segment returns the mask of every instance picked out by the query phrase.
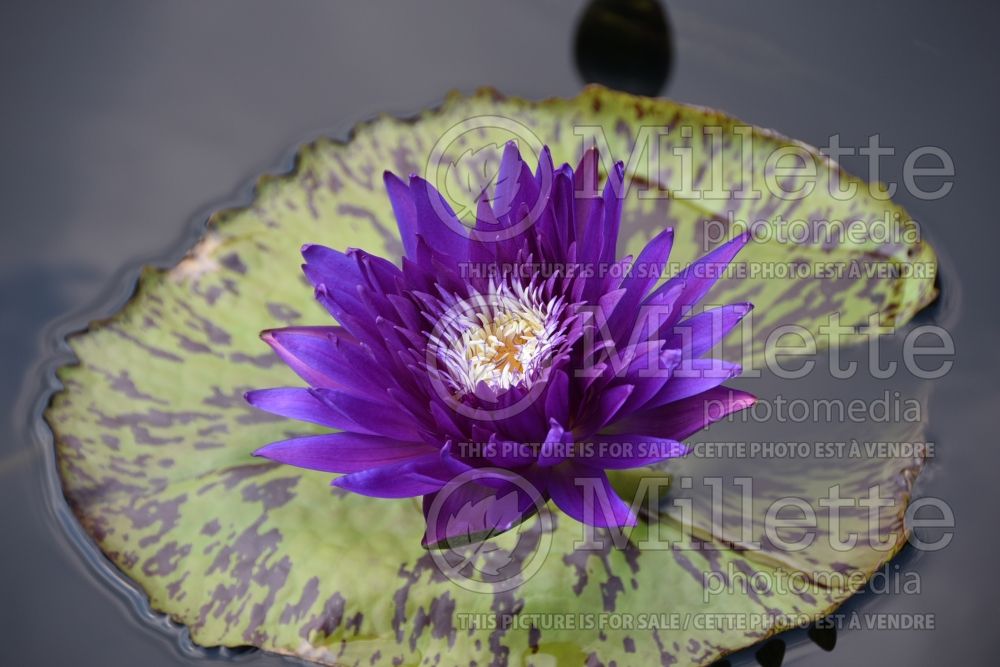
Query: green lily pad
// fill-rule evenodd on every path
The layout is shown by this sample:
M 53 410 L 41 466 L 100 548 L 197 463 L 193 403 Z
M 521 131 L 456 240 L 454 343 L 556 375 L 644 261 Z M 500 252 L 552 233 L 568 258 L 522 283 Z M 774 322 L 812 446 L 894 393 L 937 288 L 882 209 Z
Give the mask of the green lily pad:
M 183 261 L 169 270 L 145 269 L 135 295 L 120 313 L 69 339 L 79 363 L 59 370 L 63 386 L 48 410 L 65 498 L 98 548 L 149 596 L 151 606 L 187 626 L 198 645 L 254 646 L 330 665 L 482 664 L 705 664 L 776 632 L 828 614 L 857 588 L 808 580 L 798 591 L 761 593 L 734 589 L 706 596 L 705 572 L 783 573 L 831 568 L 869 575 L 899 548 L 828 553 L 818 546 L 789 557 L 766 550 L 746 551 L 729 523 L 714 526 L 696 492 L 671 487 L 671 495 L 690 497 L 695 511 L 692 535 L 669 509 L 654 514 L 619 543 L 581 544 L 577 524 L 554 513 L 528 521 L 520 533 L 499 536 L 473 556 L 478 564 L 490 559 L 536 570 L 509 585 L 470 590 L 443 576 L 433 554 L 421 549 L 422 516 L 413 501 L 372 500 L 330 489 L 328 477 L 251 458 L 250 451 L 310 428 L 249 409 L 241 396 L 248 389 L 298 383 L 257 336 L 264 327 L 329 323 L 296 270 L 303 242 L 359 247 L 392 258 L 402 251 L 381 179 L 382 171 L 431 173 L 441 164 L 457 165 L 435 176 L 458 209 L 505 140 L 519 139 L 524 149 L 540 142 L 551 146 L 555 162 L 576 161 L 585 136 L 602 137 L 602 154 L 628 162 L 643 127 L 669 126 L 655 169 L 639 158 L 627 167 L 632 183 L 622 219 L 626 250 L 633 251 L 666 223 L 676 227 L 675 259 L 683 262 L 703 253 L 712 234 L 742 221 L 769 218 L 888 219 L 901 236 L 916 229 L 903 210 L 868 194 L 864 184 L 846 201 L 829 195 L 830 179 L 859 184 L 810 149 L 768 131 L 750 128 L 714 111 L 590 88 L 574 99 L 531 102 L 489 92 L 450 97 L 442 107 L 407 121 L 384 116 L 357 128 L 347 143 L 323 139 L 302 147 L 292 173 L 261 178 L 251 206 L 214 215 L 203 238 Z M 815 333 L 832 312 L 852 326 L 879 312 L 885 324 L 901 325 L 934 298 L 934 251 L 919 239 L 821 244 L 770 239 L 747 248 L 746 263 L 810 265 L 829 261 L 858 266 L 931 267 L 927 272 L 860 273 L 835 280 L 820 276 L 723 281 L 708 302 L 753 301 L 758 331 L 793 323 Z M 818 169 L 815 188 L 801 200 L 687 197 L 710 173 L 722 174 L 721 192 L 766 190 L 767 155 L 778 147 L 799 152 Z M 923 460 L 896 458 L 850 460 L 843 479 L 892 485 L 902 510 Z M 753 158 L 717 152 L 703 140 L 705 127 L 716 127 L 726 141 L 743 131 L 755 149 Z M 798 490 L 813 499 L 812 485 L 828 482 L 832 471 L 801 469 Z M 697 458 L 670 472 L 704 476 L 719 470 L 711 458 Z M 653 530 L 661 541 L 695 543 L 693 550 L 640 548 Z M 744 360 L 760 360 L 765 347 L 756 337 L 739 350 Z M 874 532 L 903 537 L 903 522 L 886 520 Z M 677 183 L 683 160 L 690 160 L 698 181 Z M 787 468 L 759 466 L 751 474 L 776 480 Z M 737 182 L 724 177 L 745 161 L 749 169 Z M 776 486 L 764 484 L 757 502 L 772 499 Z M 797 179 L 786 175 L 781 182 L 792 191 Z

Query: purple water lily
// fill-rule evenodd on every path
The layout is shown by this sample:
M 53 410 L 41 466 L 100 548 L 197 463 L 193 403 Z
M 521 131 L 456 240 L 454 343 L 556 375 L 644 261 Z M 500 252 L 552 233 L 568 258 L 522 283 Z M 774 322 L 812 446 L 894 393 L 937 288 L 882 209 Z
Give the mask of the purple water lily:
M 512 143 L 504 151 L 492 201 L 483 196 L 473 224 L 464 226 L 435 188 L 415 175 L 406 182 L 387 172 L 385 182 L 405 250 L 399 265 L 356 248 L 342 252 L 314 244 L 303 247 L 305 274 L 338 326 L 294 327 L 265 331 L 261 336 L 309 386 L 249 391 L 247 400 L 261 410 L 338 430 L 276 442 L 254 454 L 303 468 L 343 474 L 332 481 L 339 488 L 378 498 L 422 497 L 427 524 L 424 545 L 447 544 L 496 534 L 517 525 L 549 500 L 574 519 L 596 526 L 625 526 L 637 522 L 632 508 L 613 490 L 605 470 L 641 467 L 688 452 L 683 440 L 712 422 L 754 403 L 753 396 L 721 385 L 741 369 L 721 360 L 703 358 L 752 307 L 747 303 L 689 313 L 748 240 L 744 235 L 726 243 L 661 284 L 673 237 L 671 228 L 654 235 L 635 260 L 615 256 L 624 192 L 622 163 L 616 164 L 599 190 L 598 154 L 588 150 L 575 171 L 568 164 L 555 169 L 545 148 L 533 174 Z M 449 483 L 479 470 L 483 477 L 454 489 Z

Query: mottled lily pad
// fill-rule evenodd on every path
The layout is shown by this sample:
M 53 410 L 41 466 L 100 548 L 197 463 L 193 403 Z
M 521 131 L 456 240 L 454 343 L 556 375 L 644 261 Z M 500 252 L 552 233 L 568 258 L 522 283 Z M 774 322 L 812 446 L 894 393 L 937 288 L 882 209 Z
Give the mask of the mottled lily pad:
M 586 134 L 603 137 L 602 154 L 627 161 L 643 127 L 668 127 L 655 171 L 640 159 L 627 168 L 635 187 L 625 205 L 623 236 L 631 252 L 667 223 L 676 227 L 675 259 L 690 260 L 703 252 L 711 231 L 731 228 L 732 221 L 764 218 L 891 219 L 899 232 L 915 229 L 903 210 L 860 190 L 844 201 L 827 194 L 831 177 L 857 183 L 807 147 L 708 110 L 590 88 L 576 98 L 538 103 L 503 97 L 492 91 L 457 97 L 411 121 L 383 117 L 357 128 L 347 143 L 323 139 L 302 147 L 292 173 L 261 178 L 250 206 L 213 215 L 204 237 L 177 267 L 144 270 L 134 297 L 118 314 L 69 339 L 80 362 L 58 372 L 63 385 L 48 410 L 65 498 L 98 548 L 148 595 L 152 607 L 185 625 L 200 645 L 250 645 L 327 664 L 362 665 L 475 664 L 705 664 L 780 630 L 828 613 L 854 591 L 813 581 L 793 593 L 730 591 L 705 598 L 704 571 L 811 572 L 823 566 L 869 575 L 899 548 L 830 554 L 817 547 L 792 556 L 744 550 L 726 522 L 719 526 L 697 513 L 694 550 L 641 550 L 645 534 L 656 529 L 662 539 L 682 539 L 680 524 L 668 510 L 636 528 L 622 548 L 587 548 L 570 520 L 528 521 L 515 548 L 510 535 L 500 536 L 477 558 L 526 559 L 523 543 L 548 544 L 548 554 L 533 577 L 510 589 L 473 592 L 445 578 L 420 543 L 423 527 L 419 510 L 412 501 L 374 500 L 331 490 L 326 476 L 251 458 L 253 449 L 309 428 L 249 409 L 241 396 L 251 388 L 296 384 L 290 372 L 257 337 L 264 327 L 328 323 L 296 269 L 303 242 L 358 247 L 393 258 L 401 253 L 390 208 L 382 190 L 382 171 L 430 173 L 442 154 L 460 167 L 436 178 L 458 200 L 507 139 L 520 139 L 523 153 L 536 141 L 550 145 L 556 162 L 577 160 Z M 879 312 L 885 324 L 902 324 L 934 298 L 933 270 L 919 275 L 860 272 L 855 276 L 725 280 L 708 302 L 754 301 L 757 332 L 793 323 L 815 332 L 832 312 L 852 326 Z M 771 241 L 751 244 L 744 259 L 749 263 L 935 266 L 932 248 L 918 240 L 829 244 Z M 804 198 L 688 198 L 679 190 L 721 173 L 720 191 L 761 189 L 775 169 L 764 160 L 777 147 L 800 152 L 817 168 L 816 187 Z M 891 483 L 900 502 L 906 502 L 921 459 L 852 460 L 842 474 L 856 483 Z M 608 614 L 605 627 L 554 627 L 543 619 L 574 614 Z M 794 487 L 808 496 L 810 484 L 830 478 L 799 461 Z M 501 613 L 529 620 L 511 627 L 467 627 Z M 709 613 L 764 621 L 750 624 L 695 622 Z M 743 131 L 756 150 L 753 157 L 732 152 L 733 138 Z M 755 467 L 752 475 L 788 482 L 789 469 Z M 888 516 L 875 531 L 902 536 L 903 523 Z M 738 355 L 760 360 L 763 343 L 754 337 Z M 686 158 L 695 169 L 692 184 L 675 183 Z M 704 140 L 707 126 L 718 127 L 725 151 Z M 689 462 L 700 476 L 715 470 L 711 458 Z M 759 501 L 789 488 L 763 483 Z M 746 161 L 746 175 L 736 182 L 724 176 Z M 783 184 L 794 191 L 795 176 L 783 175 Z

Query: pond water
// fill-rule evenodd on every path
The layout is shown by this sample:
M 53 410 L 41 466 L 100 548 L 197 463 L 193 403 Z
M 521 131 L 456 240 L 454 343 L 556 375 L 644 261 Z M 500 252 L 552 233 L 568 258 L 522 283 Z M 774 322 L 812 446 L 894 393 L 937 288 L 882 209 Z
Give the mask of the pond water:
M 80 537 L 59 497 L 39 413 L 53 366 L 67 361 L 57 340 L 88 321 L 113 312 L 130 293 L 138 264 L 172 264 L 191 243 L 209 210 L 248 199 L 248 185 L 260 172 L 287 167 L 292 145 L 320 134 L 343 135 L 352 124 L 380 112 L 409 113 L 438 102 L 448 90 L 490 84 L 507 93 L 536 98 L 576 93 L 582 69 L 589 77 L 614 78 L 590 32 L 578 42 L 576 28 L 585 4 L 552 0 L 480 6 L 442 2 L 316 3 L 298 5 L 220 0 L 209 4 L 110 2 L 86 8 L 73 2 L 5 3 L 0 13 L 3 150 L 0 289 L 3 299 L 4 438 L 0 445 L 0 510 L 5 547 L 0 554 L 3 600 L 0 617 L 6 660 L 15 665 L 185 665 L 205 657 L 125 585 L 103 575 L 100 561 Z M 992 425 L 1000 400 L 996 299 L 993 161 L 997 68 L 990 31 L 999 16 L 992 5 L 962 10 L 927 1 L 798 5 L 784 1 L 739 5 L 714 1 L 669 3 L 670 30 L 646 23 L 634 39 L 649 53 L 672 56 L 672 66 L 623 75 L 626 86 L 654 86 L 670 74 L 662 93 L 682 101 L 722 108 L 739 117 L 822 147 L 836 133 L 844 146 L 864 146 L 873 133 L 896 153 L 881 160 L 881 179 L 899 181 L 906 155 L 920 146 L 938 146 L 952 156 L 957 174 L 952 192 L 937 200 L 920 200 L 901 188 L 895 197 L 914 215 L 942 258 L 942 297 L 920 320 L 944 325 L 956 341 L 956 366 L 930 388 L 929 427 L 936 453 L 919 482 L 919 493 L 944 499 L 954 511 L 957 526 L 953 543 L 937 553 L 905 552 L 889 567 L 920 576 L 920 593 L 867 593 L 847 604 L 846 612 L 934 615 L 933 631 L 841 630 L 830 653 L 831 631 L 794 631 L 756 657 L 753 650 L 731 659 L 735 662 L 798 665 L 975 663 L 991 656 L 994 577 L 995 475 L 1000 459 Z M 213 652 L 254 665 L 288 664 L 283 659 L 255 652 Z M 867 156 L 843 157 L 847 170 L 868 177 Z M 608 48 L 622 48 L 627 38 L 609 39 Z M 671 39 L 663 51 L 654 35 Z M 857 391 L 877 389 L 874 379 Z

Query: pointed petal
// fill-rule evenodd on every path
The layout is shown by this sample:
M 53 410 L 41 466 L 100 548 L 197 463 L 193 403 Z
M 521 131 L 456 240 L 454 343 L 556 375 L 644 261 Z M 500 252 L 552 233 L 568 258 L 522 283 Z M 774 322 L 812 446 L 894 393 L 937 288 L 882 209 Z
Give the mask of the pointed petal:
M 561 369 L 554 372 L 551 376 L 547 387 L 544 407 L 546 416 L 560 423 L 564 424 L 568 422 L 570 409 L 569 402 L 570 398 L 569 393 L 570 382 L 567 373 Z
M 680 441 L 733 413 L 751 406 L 756 402 L 756 398 L 748 393 L 720 386 L 697 395 L 657 407 L 636 412 L 606 427 L 603 432 L 607 434 L 637 433 L 653 435 L 674 439 Z
M 410 191 L 412 195 L 417 215 L 417 232 L 434 252 L 454 263 L 467 261 L 469 253 L 469 240 L 470 232 L 463 231 L 465 227 L 455 214 L 443 196 L 427 181 L 417 176 L 412 176 L 410 180 Z
M 413 416 L 399 405 L 393 406 L 387 402 L 371 400 L 340 391 L 328 389 L 315 389 L 311 392 L 330 409 L 339 413 L 349 422 L 349 426 L 341 427 L 349 430 L 372 434 L 403 441 L 419 441 L 418 425 Z M 386 392 L 385 399 L 390 398 Z
M 339 387 L 348 389 L 359 385 L 370 388 L 371 384 L 365 381 L 365 373 L 358 370 L 373 362 L 351 335 L 341 327 L 289 327 L 280 329 L 267 330 L 261 333 L 261 338 L 272 347 L 280 358 L 294 371 L 313 387 Z M 376 374 L 375 381 L 385 379 Z
M 621 408 L 634 390 L 634 385 L 624 384 L 608 388 L 601 391 L 592 410 L 583 419 L 582 423 L 577 425 L 574 431 L 585 435 L 594 433 L 613 421 Z
M 571 440 L 571 435 L 567 433 L 561 424 L 554 420 L 550 420 L 550 426 L 543 442 L 541 450 L 538 457 L 538 465 L 544 467 L 548 467 L 556 465 L 561 462 L 566 458 L 565 450 L 567 441 Z
M 650 409 L 681 400 L 697 395 L 719 386 L 726 381 L 740 374 L 742 370 L 740 365 L 717 359 L 689 359 L 681 363 L 673 372 L 671 377 L 659 391 L 647 401 L 643 409 Z
M 401 462 L 434 453 L 433 448 L 417 443 L 396 441 L 379 436 L 342 432 L 336 433 L 299 437 L 269 444 L 255 451 L 254 455 L 297 467 L 327 472 L 350 473 L 382 465 Z
M 357 302 L 356 288 L 365 283 L 356 260 L 347 254 L 328 247 L 316 244 L 307 244 L 302 247 L 301 252 L 305 262 L 302 268 L 307 278 L 314 287 L 325 286 L 328 291 L 342 299 L 348 300 L 352 304 Z
M 604 472 L 581 465 L 565 463 L 554 469 L 548 483 L 548 488 L 553 501 L 562 511 L 579 522 L 598 527 L 610 527 L 631 526 L 637 523 L 636 517 L 629 506 L 618 496 Z
M 619 327 L 629 324 L 625 317 L 635 318 L 635 311 L 646 295 L 652 285 L 656 283 L 663 273 L 672 246 L 674 235 L 672 228 L 667 228 L 652 238 L 640 253 L 637 259 L 632 265 L 631 270 L 619 286 L 626 291 L 625 295 L 622 299 L 620 312 L 616 319 L 620 322 Z
M 314 423 L 337 429 L 344 429 L 353 425 L 352 421 L 327 405 L 306 388 L 289 387 L 257 390 L 246 392 L 245 399 L 253 407 L 269 413 L 292 419 Z
M 403 180 L 387 170 L 383 176 L 385 186 L 396 220 L 404 250 L 404 254 L 411 259 L 416 259 L 416 246 L 417 220 L 416 209 L 408 186 Z
M 677 299 L 677 304 L 681 306 L 691 306 L 698 302 L 711 288 L 724 273 L 726 268 L 731 262 L 739 251 L 747 244 L 751 237 L 749 232 L 740 235 L 705 255 L 659 287 L 649 298 L 653 299 L 661 293 L 671 289 L 677 283 L 684 282 L 684 287 Z
M 585 230 L 591 218 L 591 211 L 596 202 L 600 201 L 599 178 L 598 166 L 599 158 L 596 148 L 592 147 L 584 152 L 578 165 L 573 172 L 573 194 L 575 229 L 574 238 L 578 241 L 582 241 L 585 237 Z
M 615 261 L 624 195 L 624 164 L 619 160 L 612 168 L 609 173 L 602 196 L 604 203 L 604 221 L 603 246 L 599 261 L 607 264 Z
M 715 347 L 754 307 L 749 303 L 741 303 L 709 309 L 688 318 L 674 325 L 670 335 L 665 337 L 667 347 L 682 349 L 686 359 L 699 357 Z
M 438 491 L 454 474 L 450 468 L 442 462 L 441 454 L 435 453 L 415 459 L 364 470 L 337 478 L 331 483 L 336 487 L 366 496 L 381 498 L 402 498 L 422 496 Z

